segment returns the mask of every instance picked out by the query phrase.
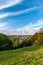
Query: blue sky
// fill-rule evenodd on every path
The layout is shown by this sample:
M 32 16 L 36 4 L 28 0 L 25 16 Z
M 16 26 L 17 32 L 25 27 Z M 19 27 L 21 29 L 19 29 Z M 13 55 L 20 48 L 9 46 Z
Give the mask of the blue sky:
M 0 0 L 0 27 L 1 31 L 3 29 L 16 29 L 21 28 L 19 29 L 26 27 L 24 28 L 32 27 L 34 29 L 40 29 L 38 28 L 43 27 L 43 0 Z

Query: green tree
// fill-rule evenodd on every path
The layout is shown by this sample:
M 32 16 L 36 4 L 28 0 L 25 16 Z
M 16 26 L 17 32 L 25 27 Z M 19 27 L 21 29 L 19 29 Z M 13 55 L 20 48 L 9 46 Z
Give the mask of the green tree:
M 12 49 L 12 42 L 9 38 L 9 37 L 1 33 L 0 34 L 0 50 L 5 50 Z

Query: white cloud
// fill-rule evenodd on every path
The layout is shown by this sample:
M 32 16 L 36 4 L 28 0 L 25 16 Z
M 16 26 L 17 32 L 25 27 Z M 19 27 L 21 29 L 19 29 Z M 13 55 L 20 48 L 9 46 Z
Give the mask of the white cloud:
M 34 8 L 30 8 L 23 10 L 15 12 L 8 13 L 11 15 L 18 15 L 29 12 L 33 10 L 37 9 L 37 7 L 32 7 Z
M 14 16 L 19 15 L 25 13 L 27 13 L 28 11 L 28 13 L 34 10 L 42 8 L 43 6 L 38 6 L 40 7 L 35 6 L 37 7 L 27 8 L 27 9 L 15 12 L 12 12 L 8 14 L 12 16 L 13 14 Z
M 16 29 L 17 31 L 21 31 L 22 32 L 23 30 L 25 31 L 26 30 L 28 33 L 30 32 L 31 34 L 33 34 L 38 31 L 40 28 L 43 27 L 43 20 L 37 20 L 36 23 L 30 23 L 27 25 L 21 28 Z M 30 31 L 28 32 L 28 31 Z M 21 31 L 22 30 L 22 31 Z
M 10 15 L 7 13 L 3 14 L 0 14 L 0 19 L 2 19 Z
M 0 23 L 0 27 L 4 27 L 6 24 L 7 23 Z
M 43 7 L 43 6 L 38 7 L 28 8 L 27 9 L 15 12 L 9 12 L 2 14 L 0 14 L 0 19 L 5 18 L 3 17 L 13 16 L 22 15 L 20 14 L 28 13 L 32 11 L 40 8 Z
M 43 20 L 37 20 L 36 23 L 32 23 L 28 24 L 25 28 L 31 27 L 35 30 L 39 30 L 42 26 L 43 28 Z
M 25 13 L 29 12 L 28 13 L 34 10 L 40 8 L 38 7 L 32 7 L 34 8 L 30 8 L 23 10 L 15 12 L 9 12 L 1 14 L 0 15 L 0 19 L 4 18 L 8 16 L 15 16 Z
M 25 9 L 20 11 L 15 12 L 11 12 L 10 11 L 9 16 L 12 15 L 10 16 L 15 15 L 13 16 L 19 15 L 25 13 L 27 13 L 28 11 L 28 13 L 34 10 L 39 9 L 42 7 L 43 7 L 43 6 L 38 6 L 40 7 L 35 6 L 35 7 Z
M 38 20 L 34 23 L 30 23 L 27 25 L 21 28 L 16 29 L 19 30 L 24 29 L 28 30 L 28 28 L 32 28 L 37 30 L 42 27 L 43 27 L 43 20 Z M 6 27 L 7 29 L 7 25 L 8 25 L 11 23 L 3 22 L 1 23 L 0 24 L 1 29 L 2 27 Z M 10 24 L 9 28 L 9 29 L 13 28 L 11 26 Z
M 23 0 L 1 0 L 3 1 L 0 0 L 0 10 L 5 8 L 10 7 L 17 4 L 21 3 Z
M 37 23 L 32 26 L 35 27 L 43 25 L 43 20 L 39 20 L 36 22 Z
M 43 20 L 37 20 L 36 23 L 31 23 L 27 25 L 24 27 L 16 29 L 11 29 L 11 26 L 8 27 L 8 25 L 7 27 L 8 23 L 0 23 L 0 31 L 6 34 L 11 35 L 31 35 L 35 33 L 42 27 L 43 27 Z
M 9 23 L 4 22 L 0 22 L 0 30 L 4 30 L 10 28 L 6 25 Z

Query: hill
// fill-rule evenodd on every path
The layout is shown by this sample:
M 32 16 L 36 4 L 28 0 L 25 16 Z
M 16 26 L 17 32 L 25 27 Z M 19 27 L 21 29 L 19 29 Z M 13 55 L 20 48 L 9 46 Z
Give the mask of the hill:
M 26 47 L 14 50 L 4 51 L 0 51 L 0 65 L 43 65 L 43 46 L 34 46 L 30 47 Z
M 43 30 L 41 28 L 40 31 L 34 34 L 29 41 L 30 44 L 35 45 L 43 45 Z

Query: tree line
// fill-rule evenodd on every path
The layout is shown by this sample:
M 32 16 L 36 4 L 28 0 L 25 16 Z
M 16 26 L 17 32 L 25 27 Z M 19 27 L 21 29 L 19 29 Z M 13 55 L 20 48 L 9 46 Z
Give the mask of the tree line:
M 10 50 L 20 48 L 28 46 L 36 45 L 34 46 L 39 45 L 43 45 L 43 31 L 40 32 L 36 33 L 33 35 L 32 36 L 30 39 L 26 38 L 28 39 L 24 39 L 22 40 L 18 38 L 14 39 L 16 38 L 11 38 L 7 36 L 4 34 L 0 33 L 0 51 L 3 50 Z

